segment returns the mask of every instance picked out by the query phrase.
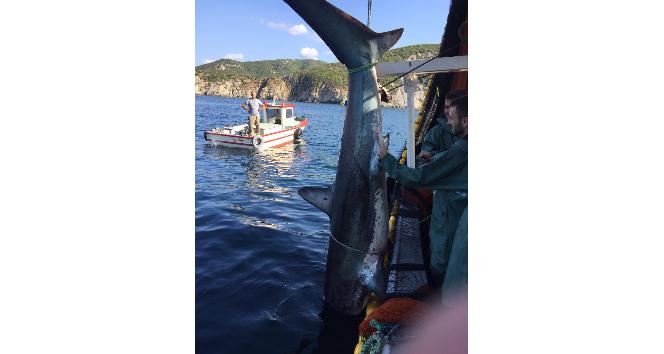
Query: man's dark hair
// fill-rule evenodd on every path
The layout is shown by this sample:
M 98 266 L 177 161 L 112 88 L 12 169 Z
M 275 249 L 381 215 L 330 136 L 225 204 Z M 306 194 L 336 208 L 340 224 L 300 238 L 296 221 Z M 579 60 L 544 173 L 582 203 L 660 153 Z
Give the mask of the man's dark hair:
M 467 92 L 466 90 L 462 90 L 456 89 L 450 91 L 445 95 L 445 99 L 449 100 L 450 102 L 459 97 L 463 96 L 467 96 Z
M 468 96 L 467 95 L 465 96 L 461 96 L 451 101 L 450 106 L 451 107 L 456 107 L 457 114 L 459 118 L 466 117 L 468 116 L 468 99 L 467 101 Z

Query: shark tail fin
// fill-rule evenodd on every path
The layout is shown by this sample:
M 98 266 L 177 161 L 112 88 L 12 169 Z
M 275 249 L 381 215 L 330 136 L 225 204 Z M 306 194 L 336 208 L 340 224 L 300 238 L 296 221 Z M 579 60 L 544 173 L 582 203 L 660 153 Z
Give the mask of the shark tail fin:
M 331 188 L 329 187 L 324 188 L 318 187 L 303 187 L 298 189 L 298 194 L 304 199 L 311 204 L 327 214 L 330 215 Z
M 372 40 L 375 42 L 377 50 L 377 58 L 374 60 L 378 60 L 380 57 L 397 43 L 403 33 L 404 29 L 402 28 L 389 31 L 380 33 L 378 33 L 376 38 Z
M 403 28 L 381 33 L 377 33 L 362 23 L 325 0 L 284 0 L 295 12 L 299 14 L 320 37 L 339 60 L 349 68 L 355 68 L 375 63 L 383 53 L 390 49 L 399 39 L 403 32 Z

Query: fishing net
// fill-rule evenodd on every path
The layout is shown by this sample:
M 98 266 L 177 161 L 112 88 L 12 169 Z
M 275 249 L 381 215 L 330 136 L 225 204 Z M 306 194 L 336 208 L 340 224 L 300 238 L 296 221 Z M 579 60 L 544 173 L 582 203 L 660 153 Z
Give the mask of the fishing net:
M 389 338 L 398 327 L 398 325 L 386 324 L 381 324 L 375 320 L 371 320 L 370 325 L 374 330 L 373 334 L 367 338 L 362 340 L 362 344 L 360 354 L 378 354 L 383 353 L 383 350 L 389 339 Z
M 360 336 L 364 338 L 369 338 L 377 329 L 371 325 L 372 320 L 383 325 L 408 324 L 411 319 L 416 318 L 428 311 L 429 305 L 420 301 L 408 298 L 391 298 L 366 317 L 359 327 Z

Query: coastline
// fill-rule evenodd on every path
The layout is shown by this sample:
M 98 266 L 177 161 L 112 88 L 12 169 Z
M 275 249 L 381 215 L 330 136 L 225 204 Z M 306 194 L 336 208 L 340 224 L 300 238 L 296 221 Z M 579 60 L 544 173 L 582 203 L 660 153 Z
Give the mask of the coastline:
M 242 78 L 236 78 L 220 81 L 205 81 L 196 75 L 195 94 L 202 96 L 214 96 L 234 98 L 245 98 L 250 96 L 251 91 L 256 91 L 259 98 L 269 100 L 276 99 L 297 102 L 334 104 L 343 104 L 347 97 L 347 87 L 336 87 L 324 84 L 316 84 L 302 80 L 301 81 L 277 78 L 254 79 Z M 404 88 L 401 87 L 391 92 L 392 100 L 388 103 L 382 103 L 382 107 L 397 108 L 406 108 L 406 97 Z M 420 106 L 424 102 L 427 86 L 420 83 L 415 95 L 416 106 Z

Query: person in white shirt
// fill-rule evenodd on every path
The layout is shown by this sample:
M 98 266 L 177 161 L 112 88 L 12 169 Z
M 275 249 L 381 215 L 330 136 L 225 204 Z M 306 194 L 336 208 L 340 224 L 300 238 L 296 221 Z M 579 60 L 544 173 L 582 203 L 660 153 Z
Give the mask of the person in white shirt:
M 259 123 L 260 109 L 265 109 L 265 105 L 258 99 L 256 98 L 256 94 L 253 90 L 251 93 L 251 99 L 246 100 L 241 107 L 246 110 L 249 114 L 249 127 L 253 134 L 259 134 Z

